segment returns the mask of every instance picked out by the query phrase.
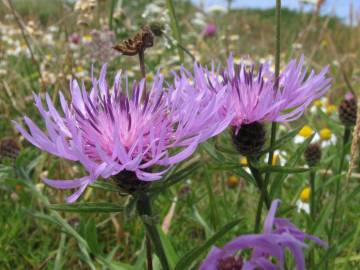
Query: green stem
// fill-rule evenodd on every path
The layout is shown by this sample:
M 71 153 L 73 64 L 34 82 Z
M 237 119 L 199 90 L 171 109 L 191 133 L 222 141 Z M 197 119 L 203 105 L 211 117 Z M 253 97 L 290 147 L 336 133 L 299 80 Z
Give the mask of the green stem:
M 145 57 L 144 50 L 140 50 L 138 54 L 139 58 L 139 63 L 140 67 L 141 75 L 144 80 L 144 90 L 141 99 L 145 99 L 146 97 L 147 92 L 146 85 L 146 78 L 145 61 Z
M 171 22 L 171 26 L 172 30 L 174 33 L 175 38 L 178 44 L 182 44 L 182 39 L 180 30 L 177 18 L 175 12 L 175 10 L 174 5 L 172 0 L 167 0 L 167 5 L 170 12 Z M 184 61 L 184 56 L 183 51 L 179 46 L 178 48 L 178 52 L 180 59 L 181 63 L 185 62 Z
M 109 30 L 113 30 L 113 18 L 114 10 L 118 0 L 112 0 L 111 3 L 109 17 Z
M 340 192 L 341 176 L 344 164 L 346 152 L 346 146 L 348 141 L 350 137 L 350 129 L 349 127 L 345 127 L 345 129 L 343 137 L 343 142 L 341 154 L 340 158 L 340 162 L 338 172 L 339 177 L 338 177 L 336 182 L 335 199 L 333 212 L 329 236 L 329 245 L 331 249 L 333 235 L 335 228 L 335 222 L 337 214 L 339 197 L 340 196 Z
M 259 234 L 260 228 L 261 217 L 262 211 L 264 200 L 264 198 L 263 193 L 261 193 L 259 199 L 256 213 L 255 224 L 254 232 Z
M 170 269 L 166 255 L 161 240 L 160 235 L 157 228 L 155 224 L 150 220 L 153 215 L 151 205 L 151 201 L 149 195 L 145 193 L 138 194 L 137 203 L 137 210 L 139 214 L 143 221 L 146 230 L 147 236 L 151 241 L 154 247 L 155 252 L 159 259 L 164 270 L 168 270 Z
M 278 84 L 279 84 L 278 78 L 280 73 L 280 53 L 281 49 L 280 45 L 281 37 L 281 29 L 280 25 L 281 17 L 281 0 L 276 0 L 276 42 L 275 61 L 275 78 L 277 79 L 275 83 L 276 88 L 278 88 Z
M 177 42 L 176 46 L 180 49 L 184 51 L 192 60 L 194 62 L 196 62 L 196 59 L 194 55 L 186 48 L 182 44 L 178 43 Z M 163 34 L 163 35 L 171 45 L 175 45 L 172 40 L 169 36 L 164 33 Z
M 152 249 L 151 240 L 147 234 L 146 239 L 146 245 L 147 261 L 147 270 L 153 270 L 152 257 Z
M 310 215 L 313 221 L 315 220 L 316 207 L 315 206 L 315 180 L 316 172 L 313 170 L 311 170 L 310 173 Z
M 249 158 L 248 157 L 249 167 L 251 172 L 253 176 L 260 191 L 260 195 L 258 204 L 257 209 L 255 221 L 255 232 L 259 232 L 260 228 L 261 215 L 264 202 L 265 202 L 267 209 L 269 209 L 271 204 L 268 192 L 267 193 L 267 188 L 259 170 L 252 165 L 253 159 Z
M 279 85 L 280 63 L 280 54 L 281 48 L 280 44 L 281 38 L 281 29 L 280 25 L 281 17 L 281 0 L 276 0 L 276 38 L 275 59 L 275 83 L 274 87 L 278 92 Z M 271 126 L 270 148 L 268 160 L 268 166 L 272 166 L 273 157 L 274 153 L 274 146 L 276 141 L 276 137 L 277 123 L 273 122 Z M 267 187 L 269 183 L 270 177 L 270 171 L 265 174 L 265 180 L 264 185 Z

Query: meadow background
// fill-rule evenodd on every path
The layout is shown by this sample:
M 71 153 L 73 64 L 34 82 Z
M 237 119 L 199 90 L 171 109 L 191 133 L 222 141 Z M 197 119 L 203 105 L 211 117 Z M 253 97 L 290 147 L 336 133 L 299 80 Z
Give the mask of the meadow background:
M 124 206 L 123 211 L 116 213 L 79 213 L 56 211 L 49 204 L 63 203 L 66 193 L 45 186 L 40 179 L 45 176 L 55 179 L 67 179 L 82 175 L 82 168 L 76 164 L 58 159 L 38 150 L 22 138 L 12 125 L 11 120 L 20 120 L 22 115 L 28 115 L 42 123 L 33 103 L 32 92 L 48 92 L 57 104 L 57 91 L 61 90 L 68 96 L 69 79 L 75 77 L 89 83 L 92 65 L 97 75 L 103 63 L 107 62 L 111 74 L 121 69 L 127 71 L 130 79 L 141 78 L 136 57 L 124 57 L 117 54 L 110 46 L 133 35 L 143 25 L 159 21 L 166 26 L 166 37 L 155 37 L 155 46 L 146 52 L 147 80 L 160 70 L 171 80 L 171 70 L 178 70 L 182 64 L 188 68 L 192 67 L 192 59 L 174 45 L 181 37 L 181 45 L 191 52 L 199 63 L 210 66 L 212 62 L 225 64 L 228 54 L 232 52 L 236 61 L 244 60 L 256 64 L 274 60 L 275 46 L 275 9 L 257 9 L 239 8 L 238 1 L 220 1 L 200 6 L 200 1 L 174 1 L 180 32 L 174 31 L 166 1 L 98 0 L 87 1 L 33 0 L 2 0 L 0 6 L 0 269 L 128 269 L 128 264 L 134 265 L 134 269 L 145 269 L 144 232 L 130 199 L 111 191 L 112 186 L 90 188 L 80 200 L 90 202 L 114 202 Z M 318 7 L 307 5 L 304 12 L 283 8 L 281 20 L 281 68 L 292 58 L 297 58 L 304 54 L 307 65 L 318 71 L 325 65 L 330 65 L 333 80 L 331 89 L 325 98 L 315 102 L 298 122 L 279 126 L 278 139 L 295 130 L 294 136 L 287 138 L 275 155 L 274 164 L 301 167 L 305 166 L 303 155 L 307 143 L 318 136 L 321 140 L 322 157 L 316 173 L 316 183 L 319 188 L 317 220 L 313 222 L 306 211 L 299 209 L 309 201 L 304 191 L 308 186 L 310 173 L 287 173 L 281 170 L 273 175 L 270 191 L 273 197 L 281 198 L 283 202 L 279 212 L 301 228 L 324 239 L 328 238 L 341 145 L 344 128 L 339 121 L 337 107 L 347 92 L 359 93 L 360 81 L 360 26 L 359 7 L 355 3 L 341 19 Z M 243 218 L 238 226 L 216 243 L 220 245 L 235 236 L 252 231 L 259 194 L 242 172 L 247 168 L 246 161 L 233 150 L 230 135 L 226 133 L 202 145 L 189 161 L 174 168 L 171 176 L 185 179 L 161 194 L 154 203 L 170 250 L 178 256 L 203 243 L 224 225 L 237 218 Z M 311 248 L 307 251 L 315 261 L 309 269 L 325 269 L 327 261 L 332 260 L 329 269 L 360 269 L 360 211 L 359 160 L 357 160 L 351 177 L 345 178 L 350 157 L 347 155 L 342 178 L 339 212 L 341 217 L 337 221 L 335 247 L 329 251 Z M 216 25 L 215 33 L 207 34 L 203 31 L 209 23 Z M 197 259 L 198 264 L 205 254 Z M 345 151 L 350 152 L 348 143 Z

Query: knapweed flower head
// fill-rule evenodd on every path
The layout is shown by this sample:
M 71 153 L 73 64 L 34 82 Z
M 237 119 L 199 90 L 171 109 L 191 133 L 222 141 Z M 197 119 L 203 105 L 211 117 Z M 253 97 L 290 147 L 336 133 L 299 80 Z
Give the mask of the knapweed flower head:
M 217 29 L 216 25 L 213 23 L 208 23 L 204 28 L 202 34 L 205 38 L 210 37 L 212 37 L 216 35 Z
M 356 122 L 357 116 L 357 99 L 355 95 L 354 97 L 354 94 L 348 91 L 339 106 L 339 116 L 341 123 L 345 126 L 354 126 Z
M 259 234 L 244 235 L 234 239 L 228 243 L 222 248 L 213 247 L 209 254 L 200 267 L 200 270 L 226 270 L 225 266 L 228 262 L 228 258 L 234 258 L 238 268 L 227 268 L 232 269 L 252 270 L 259 269 L 269 270 L 284 269 L 285 255 L 287 248 L 293 255 L 297 270 L 305 270 L 305 263 L 303 249 L 307 247 L 305 243 L 306 239 L 313 241 L 321 246 L 326 247 L 326 243 L 314 236 L 304 233 L 287 219 L 283 218 L 276 218 L 275 215 L 280 200 L 274 200 L 271 205 L 269 212 L 264 224 L 263 233 Z M 248 259 L 244 259 L 241 254 L 241 251 L 251 249 L 251 253 Z
M 233 56 L 229 56 L 227 67 L 219 74 L 214 67 L 210 71 L 201 67 L 197 68 L 195 74 L 198 81 L 202 80 L 204 85 L 206 84 L 215 92 L 225 87 L 231 96 L 231 106 L 222 108 L 225 115 L 228 111 L 234 112 L 234 117 L 231 123 L 233 130 L 232 139 L 239 153 L 246 156 L 254 156 L 258 155 L 266 140 L 266 134 L 263 122 L 287 122 L 295 120 L 303 114 L 305 109 L 313 101 L 323 96 L 330 87 L 330 78 L 326 78 L 328 67 L 325 68 L 317 74 L 312 70 L 309 74 L 304 66 L 304 57 L 301 57 L 300 61 L 292 60 L 290 62 L 280 74 L 278 79 L 275 78 L 275 74 L 270 70 L 270 65 L 266 63 L 260 66 L 256 73 L 254 64 L 249 67 L 243 63 L 239 65 L 234 65 Z
M 275 75 L 270 69 L 270 64 L 265 64 L 261 65 L 256 73 L 254 66 L 248 67 L 243 64 L 235 66 L 231 55 L 228 60 L 228 64 L 222 75 L 222 85 L 228 85 L 233 97 L 233 105 L 231 109 L 235 110 L 236 114 L 232 122 L 232 126 L 239 126 L 256 122 L 286 122 L 295 120 L 301 116 L 306 108 L 313 101 L 323 96 L 330 87 L 330 83 L 331 79 L 326 77 L 329 68 L 327 66 L 317 74 L 312 70 L 309 74 L 304 66 L 304 56 L 298 61 L 292 59 L 289 63 L 279 75 L 278 88 L 275 87 L 276 83 Z
M 165 88 L 162 75 L 158 74 L 154 77 L 153 82 L 145 95 L 145 80 L 133 83 L 131 95 L 127 77 L 125 77 L 125 89 L 121 83 L 121 72 L 116 75 L 113 87 L 109 88 L 106 78 L 106 68 L 104 64 L 99 79 L 92 77 L 92 87 L 90 91 L 86 90 L 84 83 L 80 87 L 76 80 L 72 80 L 70 84 L 72 99 L 68 104 L 63 94 L 59 93 L 62 112 L 57 110 L 48 94 L 46 96 L 47 110 L 43 105 L 40 95 L 34 95 L 36 106 L 45 122 L 47 132 L 43 132 L 31 119 L 25 116 L 24 120 L 30 132 L 14 121 L 15 126 L 27 140 L 37 147 L 54 155 L 73 161 L 79 161 L 84 167 L 89 175 L 74 180 L 56 180 L 44 179 L 47 184 L 53 187 L 61 189 L 78 189 L 75 193 L 67 198 L 67 202 L 73 202 L 80 196 L 87 186 L 100 177 L 107 179 L 122 174 L 135 176 L 135 180 L 150 181 L 159 180 L 170 166 L 187 158 L 194 152 L 198 144 L 219 133 L 228 126 L 233 116 L 224 117 L 218 113 L 227 98 L 223 91 L 209 95 L 204 95 L 204 91 L 196 91 L 191 83 L 187 80 L 176 78 L 175 84 Z

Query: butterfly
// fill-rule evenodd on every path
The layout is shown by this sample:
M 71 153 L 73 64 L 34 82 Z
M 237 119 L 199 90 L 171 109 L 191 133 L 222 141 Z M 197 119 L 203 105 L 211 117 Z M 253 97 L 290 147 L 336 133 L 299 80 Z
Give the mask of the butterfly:
M 113 47 L 116 50 L 120 52 L 124 55 L 133 56 L 146 49 L 153 46 L 153 38 L 154 40 L 153 34 L 148 26 L 143 26 L 140 31 L 136 33 L 134 37 L 128 39 L 121 42 Z

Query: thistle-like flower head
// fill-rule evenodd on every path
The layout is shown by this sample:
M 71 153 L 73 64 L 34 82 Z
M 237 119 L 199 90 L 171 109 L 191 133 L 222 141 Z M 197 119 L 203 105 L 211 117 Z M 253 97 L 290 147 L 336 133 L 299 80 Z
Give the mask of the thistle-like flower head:
M 324 95 L 329 88 L 331 79 L 326 77 L 329 68 L 327 66 L 317 74 L 312 70 L 309 74 L 304 66 L 304 57 L 301 57 L 300 61 L 291 60 L 279 76 L 278 86 L 276 89 L 275 74 L 270 70 L 270 65 L 266 63 L 260 66 L 256 73 L 254 66 L 248 67 L 244 64 L 238 65 L 234 65 L 233 57 L 229 56 L 227 66 L 219 77 L 214 70 L 210 72 L 203 69 L 199 71 L 202 75 L 215 90 L 227 86 L 228 90 L 232 96 L 232 106 L 226 109 L 235 111 L 235 115 L 231 125 L 239 128 L 243 124 L 249 124 L 257 122 L 287 122 L 295 120 L 301 116 L 306 108 L 312 101 Z
M 224 260 L 235 255 L 239 258 L 239 252 L 250 248 L 251 252 L 250 258 L 242 263 L 242 270 L 262 269 L 269 270 L 284 269 L 285 254 L 286 248 L 290 251 L 294 257 L 297 270 L 305 270 L 305 263 L 303 249 L 307 247 L 304 241 L 307 239 L 311 240 L 322 246 L 326 246 L 326 243 L 314 236 L 304 233 L 287 219 L 275 217 L 276 210 L 280 201 L 275 199 L 272 204 L 264 224 L 263 234 L 251 234 L 238 237 L 228 243 L 222 248 L 213 247 L 209 254 L 200 267 L 200 270 L 219 270 L 223 265 Z
M 127 173 L 131 172 L 136 175 L 135 179 L 146 181 L 159 180 L 170 166 L 187 158 L 194 152 L 198 144 L 219 133 L 228 126 L 231 120 L 231 115 L 224 117 L 219 115 L 220 108 L 228 100 L 223 91 L 214 93 L 199 91 L 185 78 L 175 77 L 175 84 L 165 89 L 162 75 L 156 75 L 150 89 L 144 94 L 145 81 L 134 82 L 130 93 L 128 81 L 125 77 L 125 89 L 122 89 L 121 78 L 121 73 L 117 74 L 112 89 L 108 85 L 106 78 L 106 66 L 103 66 L 99 79 L 93 77 L 91 91 L 87 91 L 84 84 L 80 87 L 76 80 L 71 81 L 70 86 L 72 101 L 68 103 L 63 94 L 59 93 L 62 112 L 57 111 L 48 93 L 46 97 L 47 110 L 44 106 L 40 95 L 34 95 L 36 106 L 45 122 L 47 132 L 43 132 L 29 117 L 23 117 L 30 132 L 14 121 L 15 126 L 27 140 L 37 147 L 54 155 L 67 159 L 80 162 L 90 175 L 72 180 L 56 180 L 44 179 L 48 185 L 61 189 L 78 189 L 75 193 L 67 198 L 68 202 L 73 202 L 80 196 L 87 186 L 100 177 L 107 179 L 122 173 Z

